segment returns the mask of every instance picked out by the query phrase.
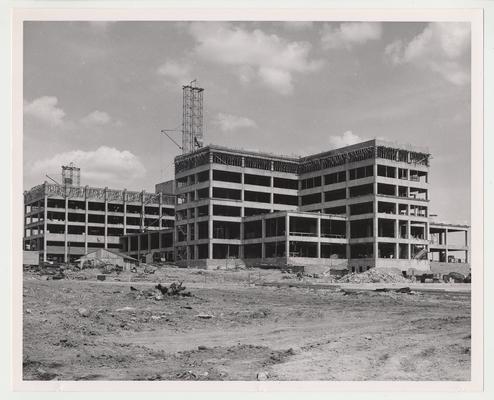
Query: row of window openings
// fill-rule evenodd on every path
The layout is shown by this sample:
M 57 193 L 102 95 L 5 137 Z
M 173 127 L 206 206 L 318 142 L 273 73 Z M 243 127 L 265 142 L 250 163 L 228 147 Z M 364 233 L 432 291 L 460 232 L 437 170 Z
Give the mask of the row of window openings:
M 24 250 L 33 250 L 40 251 L 44 250 L 44 245 L 43 241 L 38 242 L 25 243 Z M 85 243 L 75 242 L 68 242 L 68 252 L 70 255 L 70 248 L 76 248 L 85 247 Z M 88 248 L 104 248 L 105 246 L 104 242 L 89 242 L 87 244 Z M 47 247 L 50 246 L 64 247 L 64 242 L 56 241 L 47 241 Z M 105 248 L 116 249 L 120 249 L 120 245 L 116 243 L 107 243 Z M 47 254 L 47 259 L 52 261 L 55 255 L 51 254 Z M 63 261 L 63 255 L 57 255 L 58 257 L 62 257 L 61 261 Z
M 347 171 L 341 171 L 324 175 L 324 177 L 317 176 L 300 180 L 300 188 L 303 190 L 321 186 L 323 178 L 326 185 L 374 176 L 373 165 L 369 165 L 362 167 L 354 168 Z M 428 179 L 427 172 L 387 166 L 381 165 L 377 165 L 377 175 L 382 177 L 397 178 L 401 179 L 427 183 Z M 273 187 L 292 189 L 297 190 L 299 187 L 298 180 L 281 178 L 274 178 L 272 183 L 270 176 L 244 174 L 244 184 L 247 184 L 270 187 L 273 183 Z M 197 183 L 209 181 L 209 171 L 207 170 L 200 173 L 177 179 L 176 184 L 178 189 Z M 234 183 L 242 183 L 242 173 L 217 170 L 213 170 L 213 180 Z
M 159 225 L 160 218 L 144 218 L 144 219 L 132 217 L 126 217 L 126 225 L 135 225 L 140 226 L 142 221 L 145 226 L 154 225 L 160 226 Z M 47 213 L 47 222 L 65 222 L 65 215 L 62 213 Z M 84 214 L 72 214 L 68 213 L 68 222 L 86 223 L 86 219 Z M 87 222 L 92 223 L 105 224 L 105 216 L 101 215 L 88 215 Z M 106 220 L 108 224 L 121 225 L 123 226 L 125 218 L 116 216 L 107 216 Z M 161 218 L 161 225 L 166 226 L 173 225 L 174 220 Z
M 404 243 L 393 243 L 379 242 L 377 250 L 377 258 L 398 259 L 426 259 L 427 255 L 427 245 L 419 245 Z M 350 245 L 350 257 L 353 259 L 357 259 L 374 258 L 374 247 L 373 243 L 362 243 L 360 244 L 356 244 Z
M 346 245 L 334 244 L 321 244 L 319 255 L 317 244 L 304 242 L 290 241 L 288 249 L 288 257 L 319 258 L 346 258 Z M 241 246 L 243 249 L 243 258 L 263 258 L 263 244 L 259 243 L 257 244 L 236 245 L 232 244 L 212 244 L 212 259 L 218 259 L 239 258 Z M 427 247 L 423 245 L 415 245 L 388 243 L 378 243 L 378 258 L 396 258 L 401 259 L 422 258 L 427 256 Z M 208 244 L 197 245 L 197 254 L 194 246 L 180 246 L 176 251 L 182 254 L 184 258 L 195 259 L 207 259 L 209 254 L 209 248 Z M 287 256 L 285 242 L 275 242 L 264 243 L 264 258 L 270 258 L 283 257 Z M 350 257 L 354 259 L 373 258 L 374 249 L 373 244 L 355 244 L 350 246 Z
M 428 210 L 427 206 L 420 206 L 404 204 L 400 204 L 378 201 L 378 208 L 377 212 L 380 213 L 397 215 L 406 215 L 423 217 L 427 217 L 427 212 Z M 349 206 L 350 215 L 358 215 L 370 213 L 374 213 L 374 207 L 373 202 L 362 203 L 354 204 Z
M 54 225 L 48 224 L 47 229 L 48 233 L 59 234 L 65 234 L 65 225 Z M 67 228 L 67 234 L 78 234 L 80 235 L 85 234 L 86 231 L 84 226 L 73 226 L 69 225 Z M 87 235 L 105 235 L 105 227 L 99 227 L 87 226 Z M 108 227 L 107 230 L 109 236 L 116 236 L 123 235 L 124 229 L 122 228 L 112 228 Z M 161 228 L 174 228 L 174 221 L 162 221 Z M 159 227 L 159 224 L 151 224 L 145 225 L 147 228 Z M 126 229 L 127 233 L 139 232 L 139 229 L 132 230 L 130 229 Z M 44 232 L 41 230 L 38 231 L 42 234 Z M 133 226 L 138 226 L 137 224 Z
M 377 167 L 377 175 L 383 177 L 396 178 L 427 183 L 428 176 L 426 172 L 379 165 Z M 348 178 L 346 171 L 342 171 L 325 175 L 324 176 L 324 184 L 326 185 L 344 182 L 348 180 L 355 180 L 373 176 L 373 165 L 362 167 L 360 167 L 348 170 Z M 308 189 L 321 186 L 322 182 L 321 176 L 318 176 L 310 178 L 304 179 L 301 182 L 301 189 Z
M 85 211 L 85 201 L 68 200 L 68 210 L 80 210 Z M 65 209 L 65 200 L 53 199 L 47 199 L 47 207 Z M 88 211 L 105 211 L 105 203 L 101 202 L 88 202 Z M 124 204 L 107 203 L 107 212 L 117 212 L 124 213 Z M 138 205 L 132 205 L 126 204 L 126 213 L 133 213 L 142 214 L 142 206 Z M 159 207 L 151 206 L 144 206 L 144 213 L 150 215 L 159 215 Z M 168 207 L 162 207 L 162 215 L 167 215 L 174 216 L 174 208 Z
M 290 257 L 318 257 L 317 252 L 317 247 L 315 244 L 293 241 L 289 241 L 289 253 Z M 213 244 L 212 249 L 212 259 L 219 259 L 238 258 L 241 246 L 228 244 Z M 346 249 L 345 245 L 331 244 L 321 244 L 320 258 L 346 258 Z M 264 244 L 264 258 L 270 258 L 282 257 L 286 256 L 286 251 L 285 242 L 269 242 Z M 263 244 L 249 244 L 243 246 L 244 258 L 262 258 L 263 248 Z M 188 259 L 195 259 L 196 256 L 194 246 L 182 246 L 176 250 L 181 253 L 186 257 L 188 247 Z M 197 259 L 207 259 L 209 251 L 207 244 L 197 245 Z
M 179 205 L 188 203 L 194 201 L 209 199 L 209 188 L 197 190 L 197 192 L 190 192 L 177 196 L 177 202 Z M 221 188 L 213 187 L 213 198 L 241 201 L 242 199 L 242 191 L 237 189 Z M 266 203 L 271 203 L 271 193 L 243 190 L 244 196 L 243 200 L 246 201 Z M 273 203 L 277 204 L 292 205 L 298 205 L 298 197 L 289 195 L 273 193 Z
M 321 203 L 324 195 L 324 202 L 328 202 L 333 201 L 359 197 L 374 194 L 374 184 L 367 184 L 352 187 L 346 188 L 331 191 L 327 191 L 323 193 L 315 193 L 303 196 L 301 200 L 301 205 L 307 205 Z M 428 193 L 427 189 L 415 188 L 403 186 L 399 186 L 379 183 L 377 186 L 377 194 L 381 195 L 408 198 L 420 200 L 428 200 Z
M 377 186 L 377 194 L 382 195 L 409 198 L 420 200 L 428 200 L 428 191 L 425 189 L 379 183 Z M 326 202 L 358 197 L 374 194 L 374 184 L 367 184 L 351 187 L 345 188 L 324 192 L 324 201 Z M 242 191 L 237 189 L 221 188 L 213 187 L 213 198 L 240 201 L 242 200 Z M 177 197 L 178 204 L 185 204 L 192 201 L 209 199 L 209 188 L 205 188 L 194 192 L 189 192 Z M 244 190 L 244 201 L 248 201 L 266 203 L 271 203 L 271 193 Z M 298 196 L 293 196 L 273 193 L 273 203 L 277 204 L 294 205 L 298 205 Z M 318 192 L 301 197 L 301 205 L 308 205 L 322 202 L 323 194 Z
M 317 236 L 318 232 L 317 219 L 311 218 L 289 217 L 290 235 L 297 236 Z M 194 224 L 182 225 L 177 226 L 177 240 L 180 242 L 190 240 L 199 240 L 208 238 L 209 230 L 208 222 L 197 223 L 197 235 Z M 213 221 L 213 230 L 212 235 L 214 239 L 240 239 L 240 235 L 241 223 L 222 221 Z M 345 221 L 320 220 L 319 232 L 321 237 L 338 238 L 345 238 L 346 232 L 346 225 Z M 265 220 L 264 233 L 264 237 L 285 236 L 286 232 L 286 222 L 284 217 L 280 218 L 272 218 Z M 244 239 L 261 238 L 263 234 L 262 220 L 246 222 L 244 226 Z
M 282 178 L 260 175 L 247 174 L 243 174 L 243 183 L 249 185 L 263 186 L 297 190 L 298 188 L 298 180 L 294 179 Z M 194 175 L 190 175 L 176 180 L 176 186 L 178 189 L 198 183 L 209 181 L 209 171 L 207 170 Z M 213 181 L 221 181 L 231 183 L 242 183 L 242 174 L 240 173 L 218 170 L 213 170 Z
M 378 237 L 408 239 L 410 238 L 422 240 L 427 240 L 427 228 L 425 223 L 417 221 L 398 221 L 397 225 L 395 221 L 396 220 L 378 219 L 377 234 Z M 372 238 L 374 235 L 374 222 L 372 218 L 364 220 L 350 221 L 350 238 L 354 239 L 361 238 Z
M 153 233 L 149 235 L 149 237 L 145 235 L 141 236 L 132 236 L 128 239 L 126 238 L 121 240 L 121 245 L 122 251 L 126 252 L 130 251 L 132 252 L 141 250 L 142 251 L 146 251 L 149 249 L 159 249 L 159 238 L 160 238 L 158 233 Z M 161 234 L 161 248 L 173 247 L 173 234 Z
M 427 217 L 429 209 L 425 206 L 421 206 L 383 202 L 378 202 L 378 213 L 394 214 Z M 205 205 L 200 207 L 177 211 L 177 219 L 180 220 L 208 216 L 209 214 L 209 206 Z M 213 215 L 218 216 L 241 217 L 241 207 L 218 205 L 213 205 Z M 373 213 L 373 202 L 367 202 L 365 203 L 360 203 L 349 206 L 350 215 L 357 215 Z M 271 211 L 267 209 L 244 208 L 244 216 L 249 216 L 267 213 Z M 329 214 L 346 215 L 346 206 L 340 207 L 327 208 L 322 212 Z M 321 210 L 311 210 L 317 212 Z

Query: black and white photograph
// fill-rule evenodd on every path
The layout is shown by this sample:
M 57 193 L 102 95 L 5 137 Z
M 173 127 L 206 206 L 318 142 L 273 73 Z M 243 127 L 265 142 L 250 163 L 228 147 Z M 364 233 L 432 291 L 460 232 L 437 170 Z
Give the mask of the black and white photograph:
M 473 181 L 473 93 L 475 26 L 470 13 L 463 18 L 407 18 L 400 18 L 338 18 L 306 17 L 236 18 L 111 18 L 26 18 L 20 22 L 22 63 L 21 162 L 19 197 L 22 201 L 22 241 L 13 245 L 22 248 L 21 284 L 20 379 L 24 382 L 96 381 L 235 382 L 454 382 L 462 384 L 478 380 L 473 363 L 474 334 L 472 321 L 474 288 L 482 287 L 481 227 L 472 217 Z

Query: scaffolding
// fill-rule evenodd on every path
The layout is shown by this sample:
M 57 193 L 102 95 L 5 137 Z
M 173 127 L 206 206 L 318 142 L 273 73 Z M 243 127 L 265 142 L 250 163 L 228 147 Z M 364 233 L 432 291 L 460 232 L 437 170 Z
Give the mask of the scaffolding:
M 196 81 L 192 81 L 191 84 L 183 86 L 183 110 L 182 133 L 182 153 L 185 154 L 189 153 L 203 146 L 203 93 L 204 89 L 199 87 L 195 86 Z
M 62 166 L 62 185 L 65 186 L 70 186 L 79 187 L 80 185 L 80 168 L 76 167 L 72 161 L 68 166 Z

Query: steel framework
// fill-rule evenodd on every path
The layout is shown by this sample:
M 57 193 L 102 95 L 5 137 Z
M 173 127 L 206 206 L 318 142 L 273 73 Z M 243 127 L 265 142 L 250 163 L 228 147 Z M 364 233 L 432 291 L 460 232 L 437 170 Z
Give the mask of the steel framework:
M 203 93 L 204 89 L 199 87 L 195 86 L 195 81 L 192 81 L 191 84 L 183 86 L 183 111 L 182 134 L 182 153 L 185 154 L 189 153 L 203 146 Z
M 67 166 L 62 166 L 62 185 L 67 186 L 72 186 L 79 187 L 80 185 L 80 168 L 76 167 L 72 162 Z

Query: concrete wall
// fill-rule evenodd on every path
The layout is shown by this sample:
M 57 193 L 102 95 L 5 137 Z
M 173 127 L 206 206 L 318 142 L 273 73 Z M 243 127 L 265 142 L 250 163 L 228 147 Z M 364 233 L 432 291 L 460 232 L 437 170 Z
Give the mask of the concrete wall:
M 24 250 L 23 253 L 23 265 L 39 265 L 40 252 L 38 251 L 28 251 Z
M 471 268 L 470 264 L 466 263 L 456 263 L 434 262 L 430 262 L 431 272 L 435 273 L 446 274 L 453 272 L 457 272 L 462 274 L 466 276 L 470 272 Z
M 199 260 L 193 260 L 185 261 L 187 260 L 179 261 L 175 262 L 174 264 L 182 268 L 188 268 L 207 269 L 211 270 L 216 269 L 227 269 L 244 268 L 246 265 L 245 261 L 241 259 L 201 259 Z
M 396 268 L 402 271 L 407 271 L 413 269 L 417 271 L 421 271 L 426 272 L 430 271 L 430 265 L 428 260 L 417 260 L 413 259 L 409 260 L 391 259 L 377 259 L 376 264 L 376 268 Z

